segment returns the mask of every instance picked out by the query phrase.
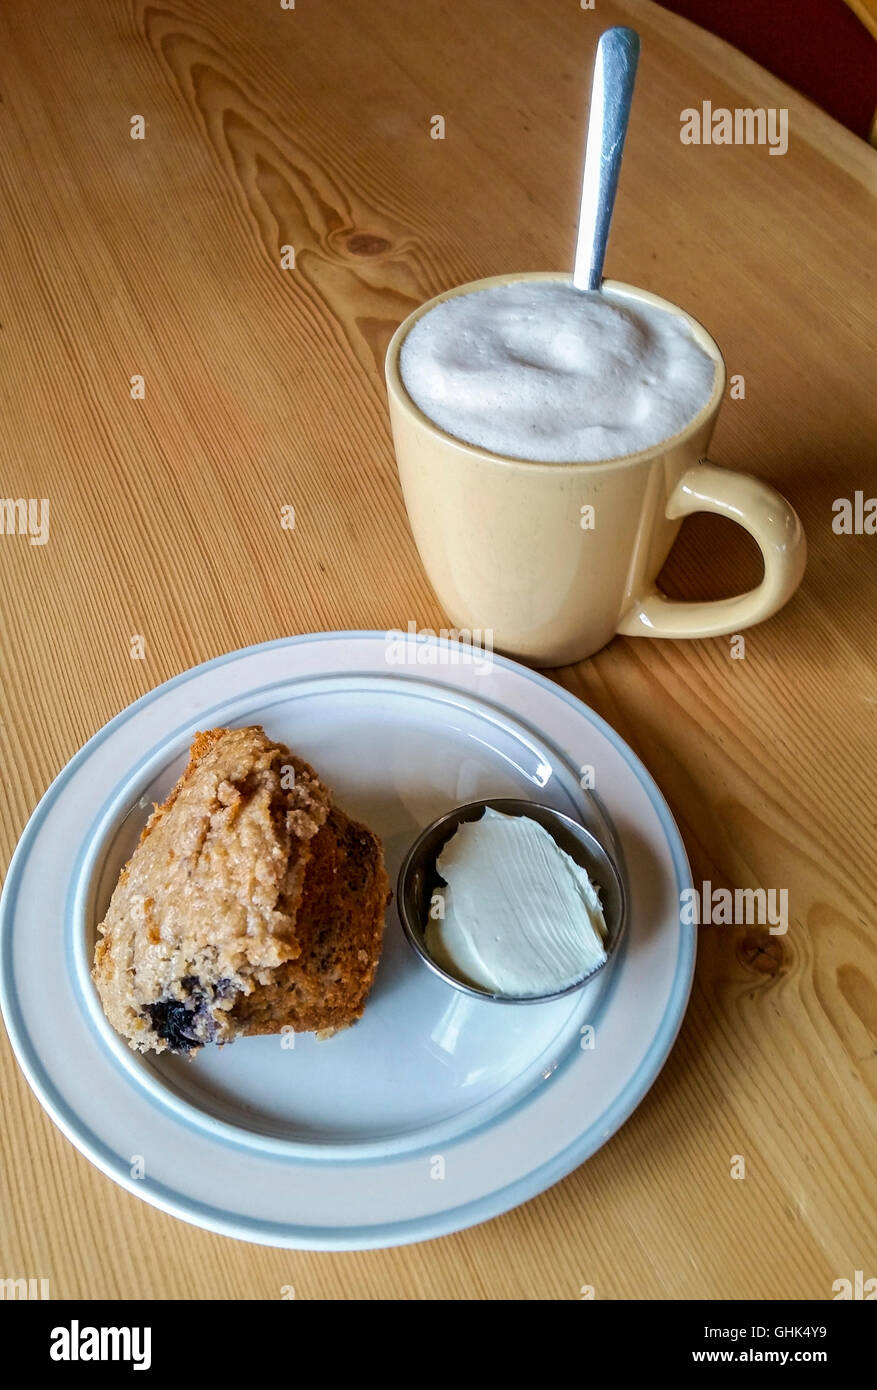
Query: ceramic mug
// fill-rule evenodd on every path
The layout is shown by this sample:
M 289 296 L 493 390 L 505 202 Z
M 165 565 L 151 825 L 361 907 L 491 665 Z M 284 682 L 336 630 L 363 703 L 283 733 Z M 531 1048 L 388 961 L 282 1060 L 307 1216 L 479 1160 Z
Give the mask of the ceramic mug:
M 718 347 L 703 327 L 677 306 L 637 288 L 608 280 L 606 286 L 632 303 L 647 303 L 684 318 L 697 342 L 716 362 L 715 382 L 710 400 L 682 431 L 646 451 L 598 462 L 540 463 L 499 455 L 455 439 L 424 415 L 407 394 L 399 370 L 400 346 L 419 317 L 447 298 L 510 282 L 570 281 L 569 275 L 540 272 L 487 278 L 452 289 L 420 306 L 400 325 L 387 348 L 386 369 L 390 416 L 399 474 L 412 531 L 432 587 L 457 630 L 490 632 L 494 648 L 539 666 L 556 666 L 586 658 L 618 634 L 691 639 L 734 633 L 770 617 L 789 599 L 801 580 L 807 553 L 798 515 L 779 493 L 754 477 L 717 467 L 705 457 L 725 388 L 725 365 Z M 667 599 L 655 583 L 686 514 L 713 511 L 742 525 L 756 539 L 764 560 L 764 577 L 755 590 L 709 603 Z

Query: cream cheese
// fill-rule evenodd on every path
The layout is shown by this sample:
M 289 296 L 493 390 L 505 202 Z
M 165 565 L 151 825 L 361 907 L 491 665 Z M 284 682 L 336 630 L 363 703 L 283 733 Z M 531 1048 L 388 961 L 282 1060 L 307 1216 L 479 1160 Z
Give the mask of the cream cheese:
M 437 963 L 456 978 L 495 993 L 524 997 L 553 993 L 570 986 L 604 962 L 607 931 L 598 891 L 585 870 L 566 853 L 543 826 L 527 816 L 506 816 L 488 807 L 479 821 L 463 822 L 438 856 L 437 870 L 448 886 L 433 905 L 426 928 L 426 948 Z

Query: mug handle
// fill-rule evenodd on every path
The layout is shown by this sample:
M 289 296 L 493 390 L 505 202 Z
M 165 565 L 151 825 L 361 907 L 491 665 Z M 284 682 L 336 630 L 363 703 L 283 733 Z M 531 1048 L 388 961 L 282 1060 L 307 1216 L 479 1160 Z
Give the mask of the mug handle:
M 716 466 L 706 458 L 683 474 L 665 506 L 668 519 L 678 519 L 701 510 L 727 516 L 750 532 L 763 554 L 764 576 L 757 588 L 737 596 L 713 601 L 688 602 L 670 600 L 654 585 L 627 610 L 616 629 L 619 634 L 668 638 L 703 638 L 734 633 L 770 617 L 789 600 L 801 581 L 806 563 L 806 542 L 801 522 L 793 508 L 779 493 L 755 477 Z

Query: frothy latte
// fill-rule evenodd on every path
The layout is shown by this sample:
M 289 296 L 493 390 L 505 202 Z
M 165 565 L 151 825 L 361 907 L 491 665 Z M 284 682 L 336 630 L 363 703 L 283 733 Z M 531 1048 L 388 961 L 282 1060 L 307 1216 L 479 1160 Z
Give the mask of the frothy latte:
M 416 321 L 402 343 L 399 362 L 402 381 L 413 402 L 441 429 L 465 442 L 508 457 L 543 462 L 595 462 L 632 454 L 663 442 L 681 431 L 709 401 L 715 380 L 715 361 L 695 340 L 684 317 L 608 290 L 587 294 L 562 281 L 527 281 L 499 285 L 446 299 Z

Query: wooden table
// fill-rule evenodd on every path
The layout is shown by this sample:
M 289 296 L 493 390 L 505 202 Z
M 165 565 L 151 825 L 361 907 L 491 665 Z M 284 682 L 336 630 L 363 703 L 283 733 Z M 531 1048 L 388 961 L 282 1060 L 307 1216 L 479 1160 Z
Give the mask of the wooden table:
M 570 264 L 590 66 L 597 34 L 612 22 L 634 23 L 644 40 L 641 70 L 607 273 L 678 301 L 706 323 L 745 382 L 745 399 L 725 402 L 713 455 L 775 483 L 801 512 L 811 551 L 804 587 L 782 614 L 746 635 L 745 659 L 732 659 L 729 639 L 677 644 L 619 639 L 591 661 L 555 674 L 628 738 L 663 788 L 685 836 L 696 883 L 789 888 L 791 929 L 704 926 L 692 1003 L 671 1060 L 633 1119 L 585 1166 L 523 1209 L 451 1238 L 396 1251 L 321 1256 L 263 1249 L 204 1233 L 157 1212 L 107 1181 L 51 1125 L 21 1077 L 3 1035 L 2 1274 L 50 1277 L 53 1297 L 274 1298 L 290 1283 L 300 1298 L 576 1298 L 585 1283 L 601 1298 L 831 1297 L 835 1278 L 877 1275 L 873 1190 L 875 1059 L 875 536 L 834 533 L 832 501 L 874 488 L 874 152 L 727 46 L 649 3 L 549 4 L 386 0 L 160 4 L 98 0 L 43 9 L 8 0 L 0 22 L 7 74 L 2 107 L 3 495 L 51 499 L 49 543 L 2 535 L 2 856 L 5 865 L 38 797 L 84 741 L 132 699 L 193 664 L 240 646 L 307 630 L 443 624 L 408 531 L 389 440 L 381 365 L 391 330 L 414 305 L 446 286 L 490 273 Z M 757 581 L 754 550 L 733 526 L 703 517 L 687 525 L 664 579 L 677 596 L 714 597 Z M 682 146 L 679 111 L 702 103 L 789 108 L 790 148 Z M 294 532 L 277 524 L 281 505 L 295 506 Z M 446 139 L 430 138 L 432 115 L 445 116 Z M 732 1155 L 746 1157 L 746 1179 L 731 1179 Z M 281 247 L 294 247 L 295 269 L 281 269 Z M 145 638 L 145 660 L 131 659 L 133 636 Z M 145 139 L 131 139 L 133 116 L 145 117 Z

